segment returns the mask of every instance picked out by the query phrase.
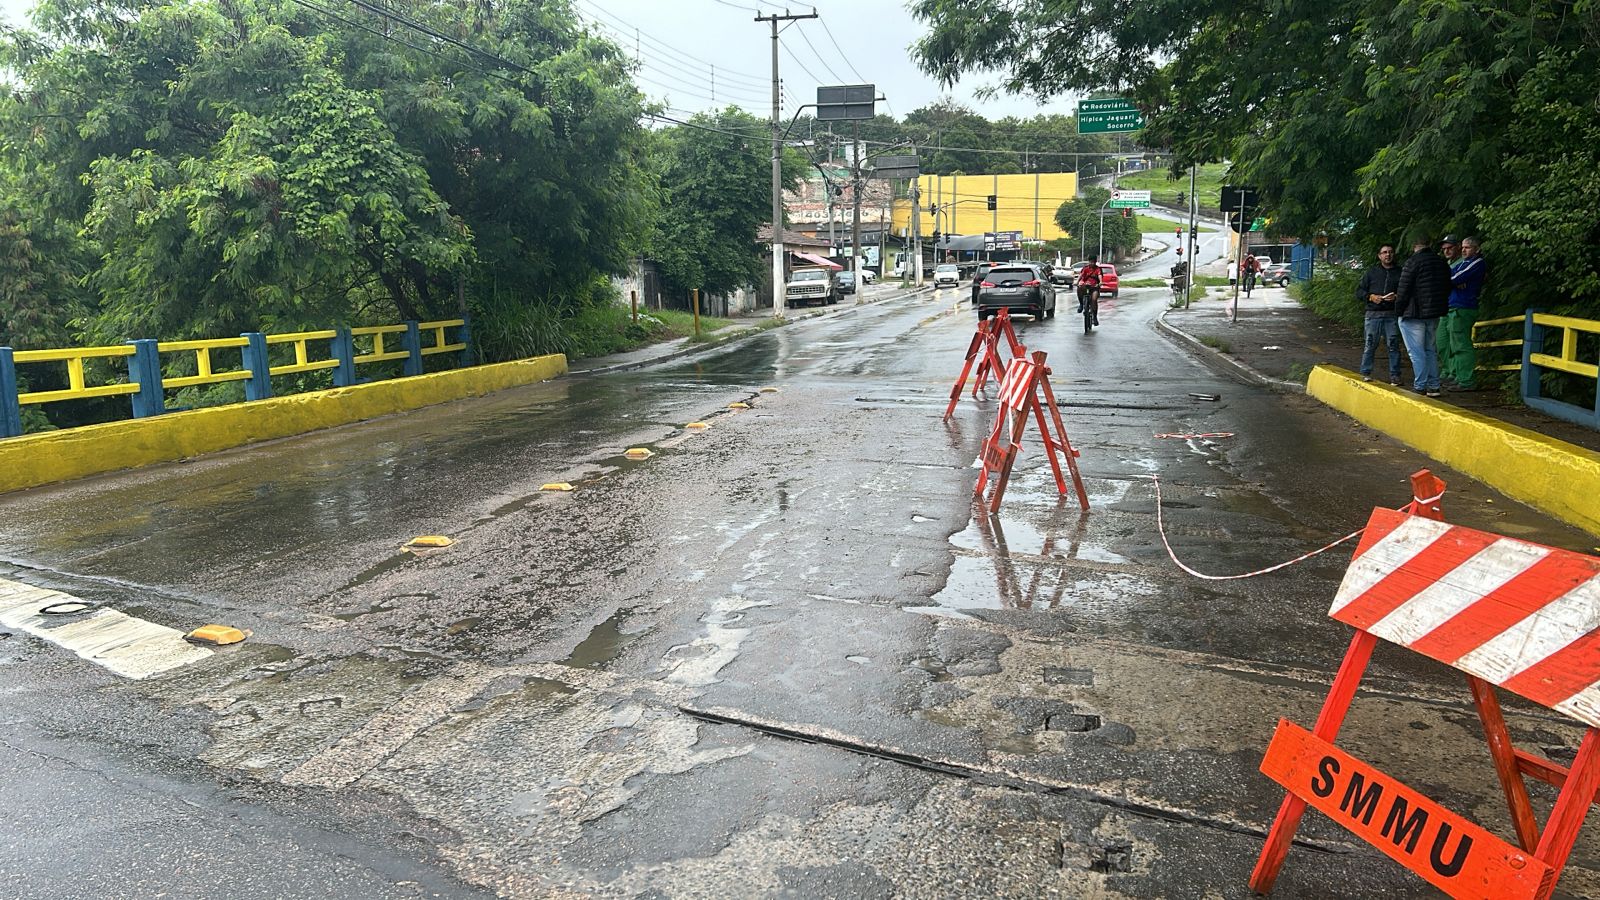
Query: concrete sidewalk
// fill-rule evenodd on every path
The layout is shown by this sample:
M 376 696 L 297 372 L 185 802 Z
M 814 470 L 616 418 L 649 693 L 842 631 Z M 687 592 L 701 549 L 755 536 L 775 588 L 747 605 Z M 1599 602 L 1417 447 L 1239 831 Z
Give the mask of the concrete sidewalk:
M 1386 351 L 1380 351 L 1373 382 L 1363 382 L 1357 373 L 1364 341 L 1345 326 L 1325 320 L 1277 288 L 1257 289 L 1249 299 L 1241 297 L 1236 322 L 1227 313 L 1232 292 L 1212 287 L 1185 309 L 1169 309 L 1158 321 L 1159 327 L 1180 343 L 1247 380 L 1281 390 L 1304 391 L 1345 414 L 1546 513 L 1600 535 L 1600 509 L 1590 499 L 1600 494 L 1600 432 L 1523 407 L 1515 394 L 1515 382 L 1489 379 L 1496 387 L 1429 398 L 1411 391 L 1411 367 L 1402 348 L 1401 387 L 1388 385 Z

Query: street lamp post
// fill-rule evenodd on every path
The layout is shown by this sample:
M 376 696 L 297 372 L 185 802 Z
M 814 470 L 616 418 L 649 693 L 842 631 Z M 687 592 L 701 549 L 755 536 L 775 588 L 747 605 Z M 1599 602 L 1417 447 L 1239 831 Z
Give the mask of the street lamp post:
M 1097 259 L 1104 258 L 1103 238 L 1105 213 L 1110 201 L 1110 197 L 1102 206 L 1099 212 L 1099 246 Z

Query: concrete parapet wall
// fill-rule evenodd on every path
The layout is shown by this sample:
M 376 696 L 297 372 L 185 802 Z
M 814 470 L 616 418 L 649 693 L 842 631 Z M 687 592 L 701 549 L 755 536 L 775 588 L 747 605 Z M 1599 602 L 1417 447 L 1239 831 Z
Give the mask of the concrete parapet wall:
M 1512 497 L 1596 535 L 1600 535 L 1600 453 L 1377 382 L 1362 382 L 1358 374 L 1342 368 L 1323 365 L 1315 367 L 1306 386 L 1307 393 L 1332 407 Z
M 209 453 L 253 443 L 305 433 L 546 380 L 567 372 L 567 357 L 558 354 L 215 407 L 29 435 L 0 440 L 0 493 Z

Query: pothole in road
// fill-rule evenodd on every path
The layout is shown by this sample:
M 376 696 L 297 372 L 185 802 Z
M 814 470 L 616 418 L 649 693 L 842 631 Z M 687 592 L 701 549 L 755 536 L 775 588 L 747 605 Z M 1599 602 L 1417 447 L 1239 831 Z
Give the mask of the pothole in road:
M 638 633 L 630 634 L 622 631 L 622 625 L 632 610 L 623 608 L 613 613 L 609 618 L 594 627 L 586 638 L 576 646 L 560 664 L 577 668 L 600 669 L 620 656 L 625 647 L 638 637 Z

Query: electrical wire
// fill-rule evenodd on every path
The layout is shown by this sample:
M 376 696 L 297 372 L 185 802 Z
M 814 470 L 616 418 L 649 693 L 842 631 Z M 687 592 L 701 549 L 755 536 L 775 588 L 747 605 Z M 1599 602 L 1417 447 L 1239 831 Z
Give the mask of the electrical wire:
M 780 36 L 779 42 L 789 59 L 801 68 L 812 80 L 814 84 L 824 84 L 823 80 L 819 78 L 795 55 L 786 42 L 785 43 Z
M 695 86 L 700 87 L 712 81 L 713 75 L 725 75 L 727 70 L 718 71 L 715 64 L 708 63 L 701 67 L 682 64 L 653 50 L 646 52 L 641 47 L 635 60 L 643 67 L 647 66 L 661 76 L 674 78 L 681 81 L 684 75 L 697 79 Z M 718 78 L 727 93 L 745 98 L 760 97 L 771 85 L 754 85 L 726 78 Z M 625 49 L 628 37 L 593 17 L 586 18 L 579 13 L 579 19 L 593 26 Z
M 666 52 L 694 63 L 705 65 L 717 65 L 714 61 L 695 56 L 679 49 L 641 30 L 590 0 L 580 0 L 592 10 L 615 22 L 623 28 L 633 30 L 640 38 L 642 42 L 646 41 Z M 748 81 L 759 86 L 770 86 L 770 78 L 727 68 L 722 71 L 735 78 Z
M 810 49 L 812 53 L 833 78 L 835 83 L 841 83 L 845 80 L 838 75 L 816 49 L 803 28 L 798 30 L 802 38 Z
M 865 83 L 867 80 L 854 66 L 850 59 L 843 51 L 828 25 L 826 18 L 819 17 L 818 21 L 821 23 L 824 30 L 840 57 L 860 82 Z

